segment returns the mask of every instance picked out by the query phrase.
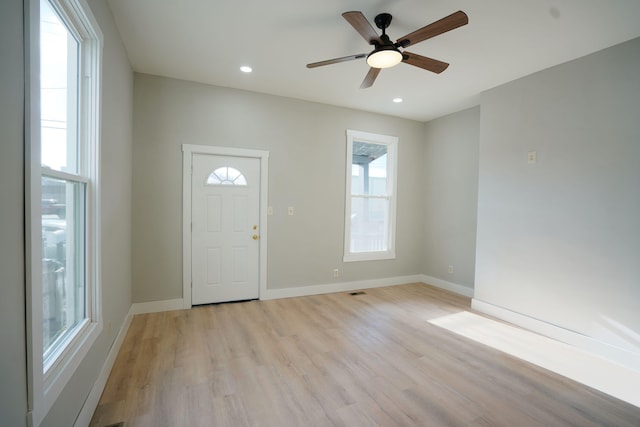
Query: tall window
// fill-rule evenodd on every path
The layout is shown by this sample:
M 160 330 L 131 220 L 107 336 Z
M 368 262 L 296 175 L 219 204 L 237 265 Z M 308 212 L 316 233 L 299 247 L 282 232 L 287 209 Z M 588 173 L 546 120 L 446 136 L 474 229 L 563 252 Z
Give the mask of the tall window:
M 90 177 L 78 145 L 78 53 L 79 43 L 69 31 L 47 0 L 41 0 L 40 32 L 41 48 L 40 54 L 41 176 L 42 281 L 43 303 L 43 352 L 45 369 L 52 364 L 55 355 L 86 316 L 87 311 L 85 266 L 86 262 L 86 250 L 85 223 L 87 194 Z
M 395 212 L 397 137 L 347 130 L 347 162 L 345 236 L 345 246 L 344 261 L 359 261 L 395 258 Z
M 30 271 L 30 353 L 32 364 L 30 368 L 30 414 L 33 426 L 39 424 L 81 361 L 101 330 L 99 319 L 98 195 L 99 111 L 99 77 L 102 36 L 84 0 L 30 0 L 29 26 L 30 30 L 29 57 L 30 104 L 29 143 L 30 171 L 27 190 L 29 195 Z

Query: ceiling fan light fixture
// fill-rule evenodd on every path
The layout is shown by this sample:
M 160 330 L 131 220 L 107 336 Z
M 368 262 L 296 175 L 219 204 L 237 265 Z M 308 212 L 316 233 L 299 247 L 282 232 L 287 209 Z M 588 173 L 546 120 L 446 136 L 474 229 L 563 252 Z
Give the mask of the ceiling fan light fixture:
M 399 51 L 410 46 L 468 24 L 468 16 L 462 11 L 455 12 L 437 21 L 431 23 L 400 38 L 394 44 L 385 32 L 392 20 L 392 15 L 388 13 L 382 13 L 377 15 L 374 20 L 376 26 L 383 31 L 379 35 L 361 11 L 348 11 L 341 15 L 369 44 L 374 46 L 374 50 L 367 54 L 358 54 L 307 64 L 307 68 L 311 68 L 359 59 L 365 57 L 370 68 L 360 86 L 361 90 L 371 87 L 382 69 L 392 67 L 402 62 L 438 74 L 442 73 L 449 65 L 448 63 L 405 51 Z
M 398 64 L 403 60 L 403 56 L 398 49 L 393 46 L 384 46 L 376 50 L 367 56 L 367 63 L 370 67 L 379 69 L 392 67 Z

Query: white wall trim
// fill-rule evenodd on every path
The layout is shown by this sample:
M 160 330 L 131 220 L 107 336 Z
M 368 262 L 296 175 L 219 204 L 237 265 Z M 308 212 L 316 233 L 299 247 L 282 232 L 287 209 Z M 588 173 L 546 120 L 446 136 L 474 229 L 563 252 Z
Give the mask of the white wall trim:
M 500 307 L 474 298 L 471 305 L 472 309 L 492 316 L 529 330 L 575 347 L 638 372 L 640 372 L 640 354 L 634 353 L 611 345 L 582 334 Z
M 325 294 L 330 293 L 352 291 L 413 283 L 422 283 L 446 290 L 464 296 L 473 297 L 473 289 L 460 285 L 425 275 L 409 275 L 403 276 L 345 282 L 310 285 L 277 289 L 263 289 L 260 293 L 260 300 L 265 300 Z M 187 304 L 191 307 L 190 302 L 186 303 L 181 299 L 173 299 L 139 303 L 133 303 L 131 310 L 132 315 L 184 309 Z
M 414 283 L 422 283 L 430 285 L 468 297 L 473 297 L 473 289 L 439 279 L 424 275 L 409 275 L 403 276 L 345 282 L 310 285 L 277 289 L 263 289 L 260 294 L 260 300 L 265 300 L 325 294 L 329 293 L 361 290 L 365 289 Z M 131 310 L 131 315 L 185 309 L 186 303 L 180 298 L 178 299 L 166 300 L 138 303 L 133 304 Z M 192 307 L 189 301 L 189 307 Z
M 132 304 L 131 311 L 133 315 L 159 312 L 168 311 L 179 310 L 184 309 L 184 302 L 182 298 L 177 299 L 165 300 L 147 302 L 137 303 Z
M 133 305 L 127 314 L 123 323 L 110 349 L 99 375 L 86 399 L 80 412 L 74 423 L 74 427 L 84 427 L 88 426 L 97 407 L 101 396 L 104 390 L 107 381 L 130 325 L 133 315 L 132 311 Z
M 426 284 L 458 294 L 466 297 L 473 298 L 474 294 L 474 289 L 469 287 L 457 284 L 433 277 L 425 275 L 422 275 L 420 281 Z
M 356 281 L 303 286 L 278 289 L 267 289 L 265 293 L 259 299 L 264 300 L 316 295 L 330 293 L 361 290 L 364 289 L 381 287 L 421 282 L 421 275 L 414 275 L 412 276 L 405 276 Z

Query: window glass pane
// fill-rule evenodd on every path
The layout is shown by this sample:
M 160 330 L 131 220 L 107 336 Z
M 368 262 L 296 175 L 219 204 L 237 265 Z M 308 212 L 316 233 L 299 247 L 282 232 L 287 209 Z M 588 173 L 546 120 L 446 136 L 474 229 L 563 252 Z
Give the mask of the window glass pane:
M 376 144 L 354 141 L 352 151 L 352 194 L 387 195 L 387 146 L 383 144 Z
M 236 169 L 231 167 L 222 167 L 217 169 L 208 176 L 207 181 L 207 185 L 227 185 L 246 186 L 247 184 L 246 179 L 242 173 Z
M 85 245 L 84 241 L 85 227 L 85 184 L 46 177 L 42 177 L 42 281 L 43 309 L 43 350 L 45 362 L 50 354 L 56 350 L 57 345 L 65 340 L 76 325 L 86 317 L 85 272 Z
M 77 157 L 77 136 L 78 132 L 77 119 L 78 52 L 79 44 L 69 32 L 52 8 L 47 0 L 41 0 L 40 42 L 41 46 L 40 52 L 41 119 L 41 157 L 42 165 L 52 169 L 74 173 L 78 173 Z
M 239 186 L 246 186 L 247 184 L 247 182 L 244 176 L 242 175 L 240 175 L 234 179 L 233 184 Z
M 389 200 L 380 198 L 352 197 L 351 202 L 351 253 L 366 252 L 384 251 L 388 250 L 388 224 Z
M 387 154 L 385 154 L 380 157 L 372 161 L 369 165 L 369 195 L 387 195 Z
M 233 182 L 236 178 L 238 178 L 241 174 L 237 169 L 228 167 L 227 170 L 227 179 Z

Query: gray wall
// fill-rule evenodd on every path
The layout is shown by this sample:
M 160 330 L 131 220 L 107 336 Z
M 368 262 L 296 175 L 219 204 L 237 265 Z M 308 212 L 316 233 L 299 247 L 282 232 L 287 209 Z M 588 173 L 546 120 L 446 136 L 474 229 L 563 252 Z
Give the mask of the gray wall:
M 22 0 L 3 0 L 0 4 L 0 108 L 0 284 L 2 295 L 0 299 L 0 370 L 0 424 L 17 427 L 26 425 L 27 400 L 26 375 L 25 300 L 24 273 L 24 185 L 23 118 L 24 79 L 23 36 L 23 7 Z
M 425 224 L 423 274 L 473 289 L 474 284 L 478 181 L 478 164 L 480 107 L 475 107 L 428 122 L 425 126 L 424 175 L 424 197 L 426 201 L 424 221 Z M 449 273 L 448 266 L 453 266 L 453 272 Z
M 122 325 L 131 305 L 131 203 L 132 159 L 133 75 L 125 51 L 105 0 L 88 0 L 89 4 L 104 35 L 102 105 L 101 158 L 100 173 L 101 191 L 101 221 L 102 301 L 104 330 L 49 412 L 42 425 L 54 427 L 72 426 L 103 366 L 116 334 Z
M 534 74 L 482 94 L 476 278 L 475 297 L 479 300 L 591 337 L 603 343 L 640 353 L 640 285 L 640 166 L 640 39 L 636 39 L 577 60 Z M 537 150 L 537 164 L 527 164 L 527 151 Z
M 271 152 L 269 170 L 269 204 L 275 212 L 269 217 L 268 286 L 273 289 L 416 274 L 421 273 L 423 208 L 422 191 L 422 155 L 423 123 L 290 99 L 145 75 L 135 74 L 134 137 L 133 232 L 134 280 L 133 301 L 138 302 L 182 298 L 181 196 L 182 168 L 181 144 L 213 145 L 267 150 Z M 397 259 L 377 262 L 342 263 L 344 220 L 346 128 L 399 136 L 399 156 L 397 236 Z M 341 269 L 341 278 L 333 279 L 333 268 Z M 295 207 L 295 216 L 287 216 L 287 206 Z

